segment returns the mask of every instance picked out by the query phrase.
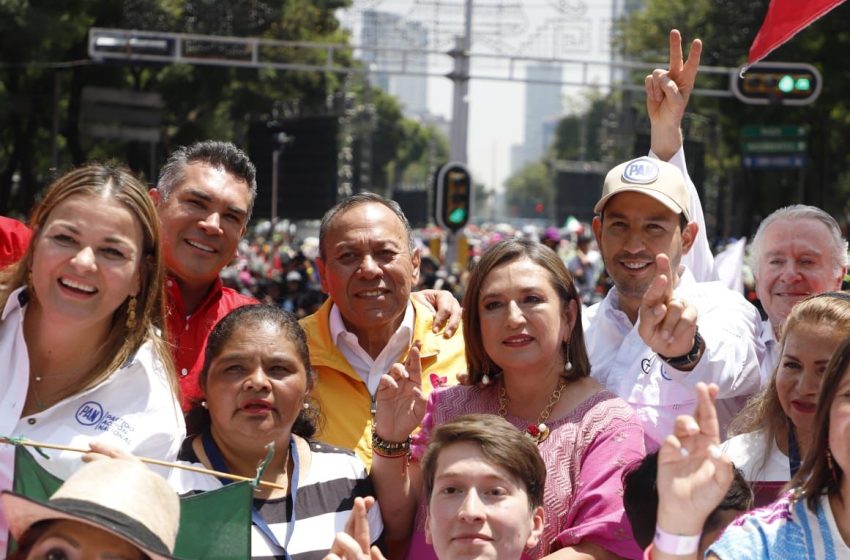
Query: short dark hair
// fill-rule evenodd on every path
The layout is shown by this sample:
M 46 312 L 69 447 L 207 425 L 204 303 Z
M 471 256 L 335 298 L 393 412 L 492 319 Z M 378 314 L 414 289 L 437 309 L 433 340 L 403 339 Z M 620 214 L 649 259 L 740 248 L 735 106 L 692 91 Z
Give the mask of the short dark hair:
M 572 372 L 563 374 L 567 380 L 588 376 L 591 368 L 584 341 L 581 313 L 581 303 L 573 279 L 561 258 L 549 247 L 539 242 L 526 239 L 510 239 L 499 242 L 486 251 L 472 270 L 464 297 L 462 322 L 466 351 L 467 366 L 471 382 L 478 384 L 486 373 L 491 378 L 502 371 L 490 358 L 485 351 L 481 331 L 481 322 L 478 303 L 485 280 L 492 270 L 501 265 L 522 259 L 527 259 L 548 271 L 550 282 L 560 298 L 562 306 L 566 307 L 571 301 L 575 301 L 577 313 L 576 320 L 568 343 L 564 344 L 562 357 L 573 364 Z
M 469 442 L 478 445 L 482 454 L 490 464 L 505 470 L 513 477 L 524 485 L 528 497 L 530 510 L 542 505 L 546 474 L 546 467 L 534 442 L 506 420 L 494 414 L 468 414 L 456 418 L 436 428 L 431 434 L 428 447 L 422 462 L 422 471 L 427 505 L 430 501 L 435 479 L 438 459 L 443 449 L 452 444 L 464 442 Z
M 407 238 L 409 251 L 412 253 L 415 248 L 412 232 L 412 228 L 406 216 L 397 202 L 372 192 L 360 192 L 344 199 L 327 211 L 323 216 L 320 224 L 319 235 L 319 253 L 321 258 L 326 258 L 325 243 L 325 239 L 334 219 L 339 215 L 357 206 L 365 204 L 374 203 L 380 204 L 391 210 L 398 218 L 404 227 Z
M 247 184 L 250 192 L 250 201 L 245 223 L 250 219 L 257 193 L 256 168 L 246 153 L 231 143 L 221 141 L 207 140 L 180 147 L 171 153 L 165 165 L 161 168 L 157 188 L 163 201 L 167 199 L 179 183 L 185 180 L 185 170 L 188 165 L 194 163 L 203 163 L 218 169 L 222 169 L 231 175 Z
M 657 471 L 658 452 L 654 451 L 635 463 L 623 476 L 623 501 L 625 512 L 630 523 L 635 540 L 643 550 L 654 540 L 658 506 Z M 753 492 L 739 469 L 734 468 L 733 481 L 722 502 L 713 510 L 704 523 L 702 531 L 703 535 L 719 528 L 721 512 L 731 510 L 746 512 L 751 508 L 753 501 Z
M 230 312 L 215 325 L 208 338 L 205 351 L 204 364 L 198 380 L 201 390 L 205 389 L 212 361 L 219 356 L 223 348 L 238 329 L 245 328 L 253 328 L 265 324 L 272 324 L 285 334 L 288 339 L 294 343 L 299 358 L 305 367 L 308 393 L 314 387 L 315 375 L 311 366 L 307 341 L 305 332 L 294 315 L 274 305 L 262 304 L 242 306 Z M 292 427 L 292 433 L 308 439 L 315 435 L 321 420 L 321 413 L 316 402 L 311 400 L 310 407 L 301 410 Z M 199 401 L 194 403 L 192 408 L 187 415 L 187 435 L 198 435 L 210 427 L 211 419 L 207 410 Z

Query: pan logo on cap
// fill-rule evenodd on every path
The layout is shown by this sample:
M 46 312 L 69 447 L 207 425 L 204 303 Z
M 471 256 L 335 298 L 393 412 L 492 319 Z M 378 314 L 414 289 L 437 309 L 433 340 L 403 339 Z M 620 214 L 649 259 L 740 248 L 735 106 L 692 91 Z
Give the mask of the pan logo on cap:
M 650 159 L 646 158 L 640 158 L 627 163 L 622 174 L 622 179 L 626 182 L 638 184 L 646 184 L 653 183 L 658 177 L 660 171 L 658 165 Z

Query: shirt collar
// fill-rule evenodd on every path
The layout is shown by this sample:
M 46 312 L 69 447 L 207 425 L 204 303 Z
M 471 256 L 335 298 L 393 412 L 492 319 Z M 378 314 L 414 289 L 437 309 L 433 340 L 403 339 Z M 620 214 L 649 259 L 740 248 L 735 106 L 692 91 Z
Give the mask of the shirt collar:
M 335 345 L 339 346 L 339 337 L 344 334 L 350 334 L 356 336 L 346 329 L 345 325 L 338 307 L 333 303 L 329 314 L 330 330 L 331 339 Z M 415 317 L 415 313 L 412 304 L 408 301 L 402 321 L 398 329 L 394 333 L 392 339 L 400 334 L 406 332 L 402 329 L 406 329 L 408 339 L 412 336 Z
M 775 336 L 774 331 L 772 324 L 769 319 L 762 320 L 762 327 L 760 335 L 760 340 L 767 346 L 778 342 Z
M 165 280 L 167 296 L 167 302 L 170 307 L 173 306 L 181 316 L 187 316 L 179 285 L 179 281 L 175 276 L 168 274 Z M 215 298 L 217 298 L 223 293 L 223 283 L 220 278 L 216 278 L 204 298 L 200 303 L 195 311 L 195 313 L 204 308 Z
M 7 300 L 4 308 L 0 317 L 0 320 L 5 320 L 14 310 L 23 308 L 29 302 L 29 295 L 25 286 L 21 286 L 10 293 Z

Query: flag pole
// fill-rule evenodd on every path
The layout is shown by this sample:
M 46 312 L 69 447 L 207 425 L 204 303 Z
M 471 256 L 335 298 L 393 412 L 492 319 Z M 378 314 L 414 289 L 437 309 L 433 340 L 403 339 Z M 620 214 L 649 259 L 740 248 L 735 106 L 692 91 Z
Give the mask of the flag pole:
M 147 464 L 175 468 L 241 482 L 244 481 L 253 482 L 256 480 L 251 477 L 246 477 L 204 468 L 196 467 L 190 465 L 153 459 L 144 457 L 132 456 L 135 459 Z M 21 445 L 31 447 L 38 449 L 42 448 L 74 452 L 82 454 L 96 453 L 90 449 L 85 449 L 48 443 L 38 442 L 22 438 L 13 438 L 4 436 L 0 436 L 0 443 L 4 443 L 14 445 Z M 287 487 L 274 483 L 260 480 L 256 482 L 260 486 L 277 489 L 285 490 Z

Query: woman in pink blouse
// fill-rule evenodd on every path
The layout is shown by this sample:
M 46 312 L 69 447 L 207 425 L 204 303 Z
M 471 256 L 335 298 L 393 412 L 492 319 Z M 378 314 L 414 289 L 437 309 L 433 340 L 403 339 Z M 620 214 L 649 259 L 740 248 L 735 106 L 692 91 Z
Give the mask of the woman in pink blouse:
M 381 504 L 389 539 L 403 540 L 412 533 L 407 556 L 419 560 L 436 557 L 424 535 L 424 510 L 419 503 L 422 486 L 418 463 L 432 428 L 465 413 L 488 413 L 501 416 L 536 442 L 548 470 L 544 500 L 546 520 L 543 537 L 535 548 L 526 551 L 525 558 L 639 558 L 641 553 L 631 533 L 622 505 L 622 470 L 645 455 L 643 429 L 628 405 L 589 377 L 590 367 L 583 340 L 578 295 L 566 267 L 556 254 L 541 244 L 525 240 L 507 240 L 492 247 L 473 270 L 465 296 L 463 324 L 470 384 L 433 391 L 427 402 L 421 390 L 421 381 L 439 384 L 439 380 L 420 369 L 417 351 L 412 351 L 406 364 L 398 364 L 383 378 L 377 394 L 372 475 Z M 481 520 L 481 534 L 463 544 L 475 558 L 487 548 L 486 520 Z M 489 494 L 468 499 L 500 499 L 500 488 Z M 421 423 L 421 430 L 414 438 L 409 436 Z

